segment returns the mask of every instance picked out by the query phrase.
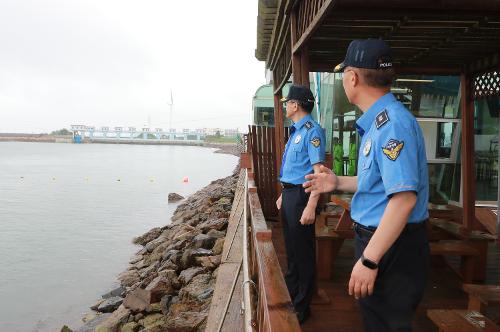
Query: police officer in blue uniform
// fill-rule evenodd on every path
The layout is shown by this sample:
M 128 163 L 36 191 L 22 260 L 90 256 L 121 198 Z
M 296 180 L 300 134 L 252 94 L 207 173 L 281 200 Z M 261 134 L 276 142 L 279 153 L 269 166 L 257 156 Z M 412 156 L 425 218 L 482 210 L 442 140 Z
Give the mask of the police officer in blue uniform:
M 394 75 L 391 50 L 385 42 L 379 39 L 353 40 L 349 46 L 345 60 L 335 68 L 335 72 L 343 72 L 343 85 L 349 101 L 359 107 L 364 113 L 356 122 L 357 131 L 361 138 L 357 173 L 357 177 L 347 177 L 337 176 L 329 169 L 322 167 L 321 173 L 307 176 L 309 181 L 304 184 L 307 192 L 317 193 L 335 190 L 355 193 L 351 205 L 351 216 L 355 223 L 355 262 L 349 283 L 349 293 L 359 300 L 366 331 L 411 331 L 413 314 L 423 295 L 428 271 L 429 250 L 425 227 L 425 223 L 428 218 L 428 171 L 423 134 L 415 118 L 395 97 L 390 91 Z
M 280 173 L 280 179 L 282 186 L 282 194 L 276 202 L 277 208 L 281 210 L 288 266 L 285 279 L 299 322 L 303 323 L 310 315 L 310 303 L 315 287 L 315 264 L 316 260 L 315 247 L 315 231 L 314 224 L 319 194 L 307 194 L 302 185 L 306 181 L 305 176 L 314 172 L 319 172 L 319 166 L 325 159 L 325 136 L 324 131 L 316 121 L 310 115 L 314 106 L 314 97 L 310 89 L 306 86 L 292 85 L 286 98 L 281 99 L 286 103 L 286 117 L 292 120 L 293 124 L 290 128 L 290 135 L 284 151 Z

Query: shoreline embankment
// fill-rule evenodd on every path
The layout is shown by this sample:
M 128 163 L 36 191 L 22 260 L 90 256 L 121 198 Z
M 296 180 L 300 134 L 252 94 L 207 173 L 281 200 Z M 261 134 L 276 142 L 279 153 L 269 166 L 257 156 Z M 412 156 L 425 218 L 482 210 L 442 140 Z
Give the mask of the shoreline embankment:
M 83 318 L 84 325 L 74 331 L 65 326 L 61 331 L 88 332 L 129 332 L 188 331 L 204 331 L 216 280 L 226 233 L 239 176 L 238 167 L 232 175 L 212 182 L 186 199 L 178 206 L 171 219 L 170 224 L 160 228 L 154 228 L 133 240 L 134 244 L 140 245 L 141 249 L 130 259 L 128 268 L 117 276 L 121 286 L 106 293 L 91 307 L 92 311 Z

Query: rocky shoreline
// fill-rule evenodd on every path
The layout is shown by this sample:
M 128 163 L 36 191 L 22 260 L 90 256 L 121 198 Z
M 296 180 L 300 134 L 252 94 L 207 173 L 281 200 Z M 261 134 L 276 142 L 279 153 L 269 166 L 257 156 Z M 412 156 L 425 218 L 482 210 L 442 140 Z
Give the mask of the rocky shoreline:
M 121 332 L 204 331 L 219 266 L 227 227 L 239 174 L 236 172 L 231 176 L 214 181 L 191 196 L 178 206 L 168 226 L 153 229 L 134 239 L 134 243 L 143 246 L 130 260 L 128 269 L 119 275 L 120 287 L 107 293 L 91 308 L 92 312 L 83 318 L 84 324 L 81 328 L 73 330 L 64 325 L 62 332 Z

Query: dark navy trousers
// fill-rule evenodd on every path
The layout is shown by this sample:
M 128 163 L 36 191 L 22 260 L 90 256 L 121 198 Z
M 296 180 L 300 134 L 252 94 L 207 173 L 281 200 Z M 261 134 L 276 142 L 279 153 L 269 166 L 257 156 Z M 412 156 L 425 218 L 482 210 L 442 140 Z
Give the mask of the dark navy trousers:
M 283 224 L 284 235 L 287 258 L 287 271 L 285 275 L 285 279 L 294 307 L 297 312 L 304 312 L 308 310 L 313 295 L 315 283 L 316 256 L 315 247 L 315 224 L 307 225 L 300 224 L 300 219 L 309 199 L 309 194 L 305 193 L 303 187 L 299 187 L 284 188 L 282 192 L 282 202 L 281 213 Z
M 425 288 L 429 267 L 429 247 L 425 225 L 417 229 L 404 230 L 400 236 L 383 257 L 379 264 L 379 269 L 373 295 L 360 299 L 359 303 L 364 321 L 365 331 L 372 332 L 379 332 L 411 331 L 414 312 L 422 298 Z M 355 246 L 355 261 L 357 262 L 367 245 L 371 237 L 369 233 L 356 229 Z

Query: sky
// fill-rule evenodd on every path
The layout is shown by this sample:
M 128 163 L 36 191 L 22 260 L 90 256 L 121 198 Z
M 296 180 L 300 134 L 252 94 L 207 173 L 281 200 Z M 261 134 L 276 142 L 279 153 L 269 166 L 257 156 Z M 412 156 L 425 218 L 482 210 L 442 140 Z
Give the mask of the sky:
M 173 95 L 172 128 L 238 128 L 244 131 L 251 122 L 252 98 L 258 87 L 265 83 L 265 64 L 255 59 L 257 10 L 258 1 L 217 0 L 213 1 L 199 0 L 192 1 L 148 0 L 138 1 L 122 0 L 0 0 L 0 132 L 42 133 L 69 127 L 73 124 L 114 127 L 119 126 L 169 128 L 170 89 Z

